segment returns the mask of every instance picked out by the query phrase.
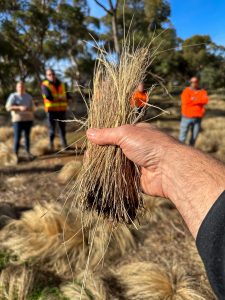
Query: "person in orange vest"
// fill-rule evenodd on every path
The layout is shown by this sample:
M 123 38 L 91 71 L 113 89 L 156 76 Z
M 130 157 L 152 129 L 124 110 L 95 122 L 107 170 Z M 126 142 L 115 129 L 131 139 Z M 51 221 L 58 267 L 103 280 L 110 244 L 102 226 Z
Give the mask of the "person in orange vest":
M 181 120 L 180 129 L 179 139 L 181 143 L 185 143 L 189 129 L 191 129 L 191 135 L 189 143 L 190 145 L 194 146 L 199 133 L 201 128 L 201 122 L 203 117 L 205 113 L 205 109 L 204 107 L 208 102 L 208 96 L 206 90 L 200 88 L 199 84 L 199 80 L 196 76 L 190 79 L 190 86 L 185 88 L 181 95 L 181 110 L 182 116 Z
M 68 102 L 69 98 L 66 89 L 65 84 L 63 83 L 57 78 L 53 69 L 50 68 L 46 70 L 46 79 L 42 83 L 41 87 L 42 91 L 42 95 L 44 102 L 44 104 L 48 119 L 49 129 L 50 149 L 54 152 L 54 143 L 56 127 L 58 124 L 59 133 L 61 141 L 62 147 L 65 148 L 67 147 L 66 132 L 66 123 L 59 120 L 66 120 L 66 113 L 68 106 Z
M 144 83 L 140 82 L 138 86 L 131 99 L 131 107 L 136 107 L 138 111 L 139 112 L 141 112 L 146 106 L 147 101 L 148 103 L 148 95 L 144 88 Z

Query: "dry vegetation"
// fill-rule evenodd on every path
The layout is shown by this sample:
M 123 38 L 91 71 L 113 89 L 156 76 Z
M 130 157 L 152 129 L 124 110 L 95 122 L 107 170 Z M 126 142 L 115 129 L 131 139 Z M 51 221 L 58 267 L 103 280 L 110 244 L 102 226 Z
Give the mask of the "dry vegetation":
M 87 222 L 72 204 L 74 189 L 71 194 L 71 186 L 80 169 L 82 157 L 61 157 L 56 158 L 48 158 L 14 166 L 1 167 L 0 180 L 1 205 L 4 201 L 11 203 L 6 210 L 0 206 L 0 223 L 6 217 L 8 224 L 0 230 L 0 300 L 134 300 L 204 300 L 215 300 L 208 283 L 202 262 L 197 252 L 194 241 L 173 205 L 167 200 L 144 196 L 143 202 L 144 208 L 137 214 L 136 230 L 133 225 L 125 226 L 107 222 L 98 216 Z M 209 105 L 207 115 L 202 124 L 203 130 L 200 135 L 197 143 L 197 147 L 212 154 L 225 161 L 225 140 L 223 136 L 225 103 L 221 100 L 213 98 Z M 177 137 L 179 125 L 178 118 L 156 120 L 159 127 Z M 46 139 L 46 128 L 40 126 L 32 132 L 32 141 Z M 12 209 L 20 206 L 29 206 L 34 208 L 22 213 L 21 217 L 16 219 L 12 213 Z M 174 102 L 175 114 L 180 112 L 176 102 Z M 78 138 L 83 137 L 81 131 Z M 65 197 L 65 189 L 68 193 Z
M 84 165 L 78 177 L 76 184 L 75 202 L 86 215 L 87 211 L 93 211 L 114 221 L 118 222 L 132 223 L 135 219 L 138 211 L 142 205 L 142 200 L 140 190 L 139 170 L 137 166 L 126 158 L 122 151 L 119 147 L 111 146 L 101 147 L 87 141 L 87 146 L 88 154 L 84 162 Z M 129 40 L 123 48 L 119 61 L 108 61 L 106 53 L 102 51 L 98 59 L 93 80 L 93 93 L 88 116 L 87 123 L 87 128 L 100 128 L 104 127 L 108 128 L 128 124 L 135 124 L 140 116 L 135 109 L 130 106 L 130 100 L 138 84 L 144 80 L 147 68 L 149 67 L 154 51 L 150 51 L 150 46 L 148 46 L 129 51 Z

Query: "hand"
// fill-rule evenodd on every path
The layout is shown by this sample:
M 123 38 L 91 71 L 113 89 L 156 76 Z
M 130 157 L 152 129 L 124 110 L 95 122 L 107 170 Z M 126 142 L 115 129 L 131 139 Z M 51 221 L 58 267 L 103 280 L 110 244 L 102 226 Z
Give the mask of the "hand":
M 19 109 L 21 112 L 24 112 L 28 110 L 28 107 L 24 106 L 20 106 Z
M 171 137 L 151 126 L 147 124 L 140 124 L 135 126 L 127 125 L 116 128 L 90 129 L 87 132 L 87 136 L 90 141 L 100 145 L 118 145 L 126 156 L 141 167 L 141 182 L 144 193 L 154 196 L 159 196 L 169 198 L 175 205 L 181 214 L 194 237 L 196 237 L 199 228 L 207 213 L 219 196 L 225 189 L 225 166 L 221 163 L 209 156 L 193 148 L 181 144 Z
M 131 160 L 141 167 L 141 183 L 144 193 L 154 196 L 168 197 L 167 191 L 164 189 L 163 182 L 163 176 L 162 172 L 163 168 L 163 161 L 167 160 L 168 152 L 172 151 L 172 149 L 178 145 L 178 141 L 158 130 L 154 127 L 143 123 L 136 126 L 128 125 L 111 129 L 89 129 L 87 132 L 87 136 L 91 141 L 100 145 L 112 144 L 120 146 L 124 154 Z

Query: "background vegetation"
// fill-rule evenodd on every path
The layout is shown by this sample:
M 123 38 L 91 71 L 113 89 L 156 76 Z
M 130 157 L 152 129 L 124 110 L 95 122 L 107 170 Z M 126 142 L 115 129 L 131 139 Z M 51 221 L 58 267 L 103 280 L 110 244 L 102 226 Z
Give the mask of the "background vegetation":
M 127 33 L 130 27 L 136 44 L 151 40 L 154 36 L 159 35 L 153 43 L 153 51 L 159 47 L 158 54 L 151 68 L 151 75 L 156 74 L 164 79 L 164 83 L 169 87 L 179 87 L 192 75 L 198 75 L 202 77 L 202 83 L 208 88 L 219 88 L 225 86 L 225 68 L 224 46 L 216 45 L 208 35 L 196 35 L 190 38 L 183 40 L 177 36 L 176 31 L 170 19 L 171 11 L 169 2 L 165 0 L 129 0 L 125 1 L 121 0 L 111 1 L 94 0 L 100 9 L 105 11 L 105 16 L 101 18 L 92 17 L 86 0 L 15 0 L 11 1 L 0 0 L 0 90 L 1 100 L 5 99 L 9 92 L 14 88 L 15 80 L 20 79 L 27 80 L 34 95 L 39 95 L 39 85 L 44 73 L 46 66 L 55 66 L 57 60 L 63 68 L 58 69 L 59 75 L 67 80 L 71 90 L 74 90 L 77 83 L 86 86 L 90 84 L 96 55 L 93 39 L 119 55 L 121 48 L 121 41 L 124 35 L 124 27 Z M 152 79 L 148 78 L 149 85 Z

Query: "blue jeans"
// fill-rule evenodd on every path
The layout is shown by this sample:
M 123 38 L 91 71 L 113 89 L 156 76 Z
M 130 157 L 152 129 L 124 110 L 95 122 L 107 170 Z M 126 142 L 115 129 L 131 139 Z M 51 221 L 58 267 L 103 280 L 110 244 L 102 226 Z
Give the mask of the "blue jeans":
M 191 129 L 191 135 L 189 143 L 190 145 L 194 146 L 199 133 L 201 128 L 201 118 L 189 118 L 182 116 L 181 120 L 180 129 L 179 140 L 181 143 L 185 143 L 189 129 Z
M 59 120 L 66 120 L 66 113 L 64 112 L 48 112 L 48 118 L 49 132 L 50 146 L 53 147 L 55 136 L 56 126 L 58 125 L 59 132 L 61 143 L 63 147 L 67 147 L 66 134 L 66 123 L 64 122 L 56 121 Z
M 30 133 L 32 126 L 33 122 L 31 121 L 18 121 L 20 122 L 15 122 L 13 123 L 14 133 L 14 152 L 18 155 L 19 148 L 20 146 L 20 142 L 22 134 L 22 132 L 24 132 L 25 142 L 25 148 L 28 154 L 30 151 Z

